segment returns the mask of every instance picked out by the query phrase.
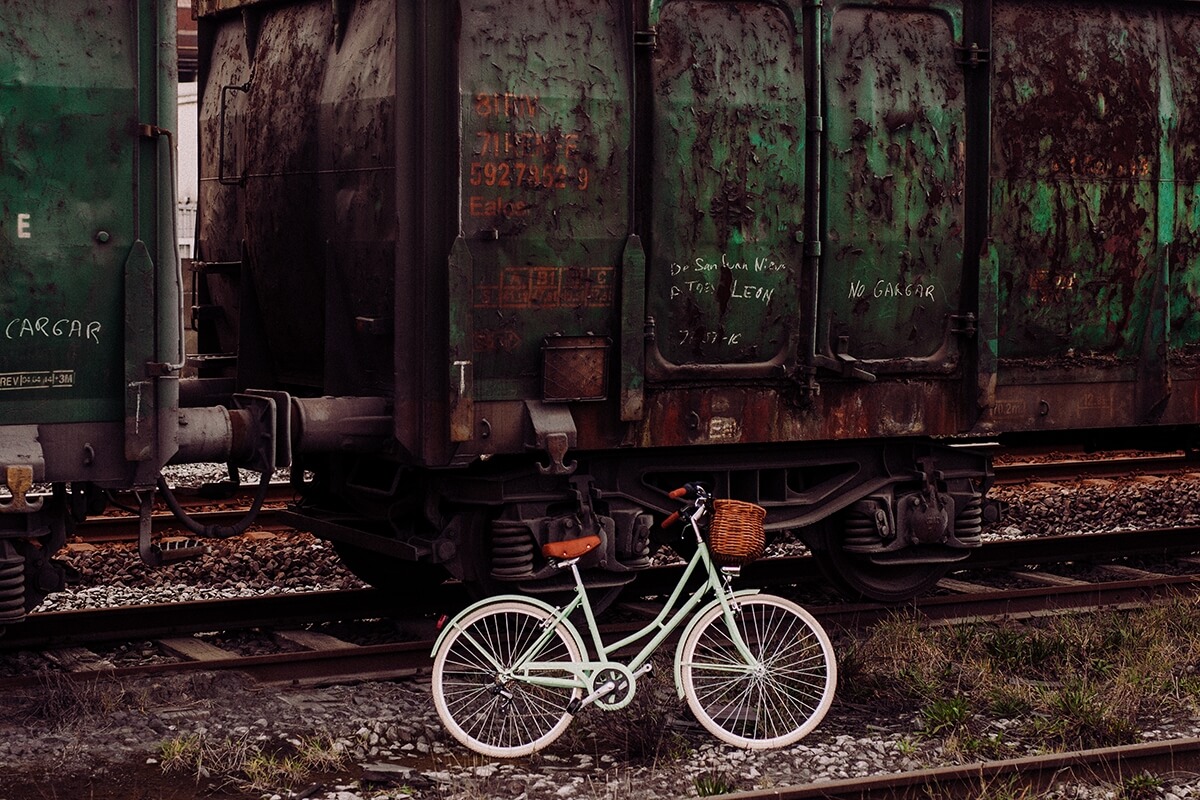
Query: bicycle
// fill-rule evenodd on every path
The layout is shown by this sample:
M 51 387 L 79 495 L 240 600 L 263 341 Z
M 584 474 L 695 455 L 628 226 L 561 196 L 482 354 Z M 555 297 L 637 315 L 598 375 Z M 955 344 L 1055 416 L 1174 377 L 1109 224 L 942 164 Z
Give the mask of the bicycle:
M 752 503 L 714 499 L 702 485 L 689 484 L 669 494 L 690 501 L 690 511 L 673 513 L 664 526 L 683 516 L 697 546 L 664 609 L 646 626 L 615 643 L 604 645 L 577 564 L 582 557 L 602 543 L 598 535 L 547 544 L 542 553 L 560 568 L 571 569 L 575 582 L 574 596 L 561 608 L 531 597 L 510 595 L 487 598 L 462 611 L 444 626 L 433 649 L 433 697 L 438 716 L 455 740 L 488 757 L 521 757 L 554 743 L 580 710 L 593 704 L 604 710 L 622 709 L 633 699 L 638 679 L 651 671 L 651 655 L 686 620 L 673 663 L 676 688 L 704 729 L 728 744 L 751 749 L 782 747 L 798 741 L 820 723 L 832 703 L 837 677 L 836 661 L 828 635 L 812 615 L 794 602 L 754 590 L 732 590 L 730 583 L 743 564 L 762 554 L 764 509 Z M 592 659 L 571 616 L 581 608 L 589 629 L 596 658 Z M 616 661 L 614 654 L 650 637 L 630 662 Z M 682 601 L 688 581 L 700 569 L 708 574 L 702 585 Z M 710 591 L 716 597 L 696 611 Z

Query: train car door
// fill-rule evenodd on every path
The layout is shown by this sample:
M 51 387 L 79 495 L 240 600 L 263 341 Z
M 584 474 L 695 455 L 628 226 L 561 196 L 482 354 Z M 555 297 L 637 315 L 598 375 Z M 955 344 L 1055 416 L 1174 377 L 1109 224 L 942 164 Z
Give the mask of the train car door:
M 152 481 L 160 462 L 154 409 L 168 401 L 146 365 L 181 361 L 174 231 L 170 132 L 175 128 L 175 82 L 159 82 L 159 73 L 175 61 L 174 7 L 167 14 L 160 4 L 74 0 L 53 5 L 21 1 L 0 5 L 5 56 L 0 64 L 0 274 L 0 421 L 5 426 L 64 423 L 125 425 L 125 449 L 108 447 L 107 428 L 88 428 L 95 458 L 62 449 L 60 463 L 49 465 L 50 480 L 106 479 L 127 473 L 125 461 L 138 463 L 139 479 Z M 23 461 L 51 441 L 44 427 L 34 441 L 0 449 L 0 460 Z M 29 431 L 5 437 L 10 445 Z
M 991 230 L 997 279 L 999 387 L 987 421 L 995 429 L 1115 427 L 1155 422 L 1168 407 L 1168 298 L 1180 275 L 1168 276 L 1168 261 L 1186 252 L 1174 245 L 1177 183 L 1176 152 L 1185 157 L 1190 145 L 1176 149 L 1175 130 L 1185 143 L 1192 137 L 1180 124 L 1180 112 L 1187 113 L 1196 45 L 1188 40 L 1190 10 L 1181 4 L 1038 3 L 996 2 L 994 17 Z
M 860 377 L 892 372 L 955 372 L 959 358 L 958 334 L 970 332 L 969 320 L 960 316 L 965 234 L 966 114 L 967 96 L 959 54 L 962 37 L 962 3 L 869 3 L 827 3 L 821 32 L 826 109 L 824 174 L 827 209 L 819 301 L 817 351 L 830 360 L 856 364 Z
M 603 400 L 608 394 L 618 273 L 629 230 L 632 67 L 629 14 L 620 0 L 461 0 L 458 62 L 462 233 L 451 257 L 451 390 L 456 395 L 450 433 L 457 442 L 474 437 L 472 403 L 533 400 L 560 403 Z
M 138 90 L 138 40 L 113 36 L 112 31 L 138 23 L 126 3 L 67 2 L 51 16 L 41 3 L 8 3 L 0 11 L 0 26 L 10 41 L 0 75 L 0 268 L 5 276 L 0 294 L 0 325 L 4 335 L 0 358 L 0 377 L 5 423 L 113 420 L 122 418 L 125 389 L 123 289 L 127 268 L 142 275 L 153 268 L 154 231 L 142 228 L 148 217 L 137 217 L 138 199 L 154 212 L 153 184 L 142 188 L 137 159 L 138 141 L 130 120 L 142 121 Z M 129 311 L 130 319 L 154 320 L 153 295 L 137 298 L 144 306 Z M 94 18 L 97 23 L 76 28 L 68 20 Z
M 782 367 L 795 351 L 803 264 L 806 110 L 801 11 L 776 2 L 720 2 L 716 0 L 663 0 L 650 5 L 650 26 L 656 33 L 650 72 L 653 138 L 646 307 L 655 327 L 647 367 L 648 379 L 711 376 L 783 376 Z

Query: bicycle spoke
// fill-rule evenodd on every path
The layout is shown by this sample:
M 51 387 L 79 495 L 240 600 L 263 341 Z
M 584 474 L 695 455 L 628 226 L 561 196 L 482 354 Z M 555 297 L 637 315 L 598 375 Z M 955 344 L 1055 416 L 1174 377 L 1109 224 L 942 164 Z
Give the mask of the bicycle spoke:
M 439 648 L 434 665 L 434 701 L 440 718 L 457 740 L 486 755 L 505 757 L 527 754 L 554 741 L 571 719 L 565 708 L 582 690 L 575 686 L 549 686 L 529 681 L 534 677 L 558 672 L 570 677 L 569 665 L 583 659 L 576 640 L 562 624 L 546 625 L 551 613 L 539 606 L 519 601 L 501 601 L 492 606 L 481 606 L 456 622 Z M 538 672 L 526 677 L 527 665 L 536 663 Z
M 693 630 L 685 644 L 681 666 L 687 687 L 688 702 L 699 721 L 721 739 L 738 745 L 750 747 L 780 746 L 796 740 L 818 723 L 831 702 L 835 674 L 826 637 L 809 615 L 793 603 L 764 594 L 738 600 L 735 614 L 736 636 L 746 649 L 740 649 L 719 606 L 712 607 Z

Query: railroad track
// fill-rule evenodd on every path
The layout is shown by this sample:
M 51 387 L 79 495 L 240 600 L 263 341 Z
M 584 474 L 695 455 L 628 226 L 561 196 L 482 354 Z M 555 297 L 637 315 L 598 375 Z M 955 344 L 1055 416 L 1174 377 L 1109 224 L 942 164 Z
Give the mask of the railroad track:
M 1189 738 L 1165 741 L 922 770 L 904 773 L 832 781 L 723 795 L 723 800 L 865 800 L 873 798 L 884 800 L 926 800 L 933 797 L 1038 797 L 1057 784 L 1117 784 L 1141 774 L 1193 774 L 1200 770 L 1200 739 Z
M 121 676 L 162 671 L 236 669 L 265 682 L 296 684 L 405 676 L 427 667 L 438 616 L 463 606 L 468 599 L 462 585 L 449 582 L 419 598 L 398 598 L 376 590 L 321 592 L 34 614 L 0 638 L 0 650 L 37 649 L 54 653 L 66 670 L 79 677 Z M 798 596 L 827 627 L 849 629 L 867 626 L 900 613 L 913 614 L 930 623 L 1008 619 L 1105 607 L 1133 607 L 1165 594 L 1200 591 L 1200 558 L 1188 555 L 1200 540 L 1200 529 L 1171 529 L 1162 531 L 1041 538 L 987 544 L 974 554 L 966 568 L 941 582 L 938 592 L 902 606 L 862 603 L 815 605 L 802 597 L 805 588 L 818 579 L 815 567 L 807 557 L 769 559 L 748 567 L 743 574 L 748 584 L 768 586 L 775 593 Z M 644 571 L 629 594 L 643 599 L 618 604 L 619 615 L 637 621 L 612 621 L 605 626 L 605 635 L 616 638 L 637 628 L 657 612 L 656 597 L 677 580 L 674 565 Z M 411 639 L 375 645 L 358 645 L 306 629 L 315 623 L 380 618 L 403 619 Z M 194 636 L 200 632 L 267 629 L 293 649 L 269 655 L 241 656 Z M 99 642 L 152 640 L 178 661 L 119 668 L 86 648 Z M 1162 564 L 1170 573 L 1129 566 L 1120 560 L 1149 555 L 1172 559 Z M 1110 560 L 1089 569 L 1087 580 L 1050 565 L 1095 562 L 1102 553 Z M 0 688 L 36 681 L 28 676 L 0 680 Z M 1005 588 L 987 584 L 989 573 L 1001 574 Z
M 76 525 L 75 536 L 81 541 L 92 544 L 136 542 L 138 537 L 137 499 L 128 493 L 119 494 L 114 504 L 104 515 L 94 516 Z M 214 497 L 197 490 L 178 490 L 177 499 L 186 512 L 196 521 L 203 524 L 234 523 L 243 517 L 253 501 L 254 487 L 238 487 L 226 496 Z M 281 521 L 276 515 L 296 499 L 295 489 L 285 482 L 269 487 L 263 506 L 255 518 L 255 528 L 261 530 L 291 530 L 290 526 Z M 152 514 L 152 530 L 160 534 L 178 530 L 186 535 L 186 529 L 164 508 Z
M 1026 454 L 1031 460 L 1006 460 L 994 466 L 997 484 L 1011 484 L 1038 481 L 1050 482 L 1105 478 L 1116 479 L 1138 475 L 1166 475 L 1187 472 L 1200 472 L 1200 463 L 1182 452 L 1162 454 L 1116 455 L 1100 458 L 1062 458 L 1042 459 L 1032 458 L 1035 454 L 1031 452 Z M 1008 456 L 1018 459 L 1022 456 Z

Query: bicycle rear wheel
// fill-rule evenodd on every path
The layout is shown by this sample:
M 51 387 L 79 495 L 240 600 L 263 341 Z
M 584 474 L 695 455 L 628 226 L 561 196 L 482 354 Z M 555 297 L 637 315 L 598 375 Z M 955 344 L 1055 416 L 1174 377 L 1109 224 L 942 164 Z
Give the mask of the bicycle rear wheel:
M 831 706 L 836 684 L 836 662 L 830 638 L 812 615 L 793 602 L 770 595 L 754 595 L 733 600 L 735 626 L 757 664 L 749 664 L 738 651 L 718 603 L 709 607 L 691 630 L 680 652 L 680 672 L 688 704 L 698 721 L 718 739 L 733 745 L 757 750 L 793 744 L 817 726 Z
M 560 736 L 572 719 L 567 704 L 583 695 L 580 687 L 545 686 L 536 682 L 538 678 L 570 679 L 569 666 L 584 659 L 577 638 L 561 623 L 546 631 L 551 612 L 537 605 L 516 600 L 484 605 L 457 621 L 438 648 L 433 665 L 432 692 L 437 714 L 452 735 L 469 748 L 487 756 L 505 758 L 525 756 L 548 745 Z M 541 665 L 535 670 L 521 669 L 521 665 L 532 661 Z

